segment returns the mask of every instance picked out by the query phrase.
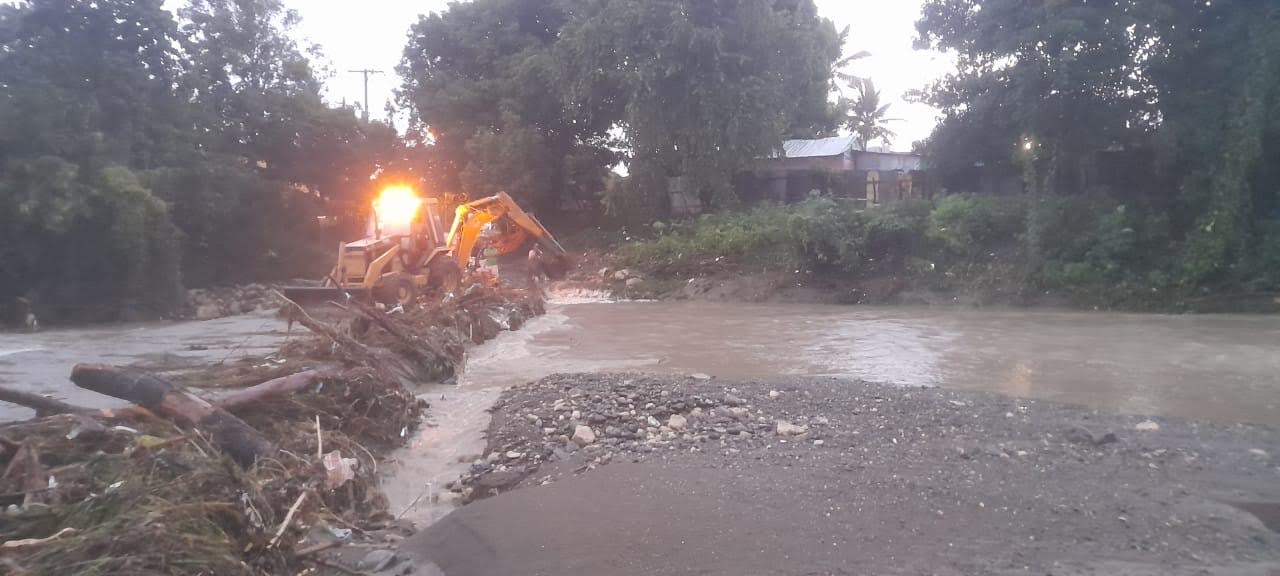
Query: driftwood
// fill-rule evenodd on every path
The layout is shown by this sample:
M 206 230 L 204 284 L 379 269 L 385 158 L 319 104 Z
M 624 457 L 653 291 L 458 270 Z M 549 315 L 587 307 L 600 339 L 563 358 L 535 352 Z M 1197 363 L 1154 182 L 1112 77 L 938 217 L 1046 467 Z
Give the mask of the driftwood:
M 225 410 L 235 410 L 271 397 L 289 394 L 305 389 L 319 379 L 335 376 L 339 373 L 335 367 L 323 367 L 269 380 L 224 396 L 214 401 L 217 406 Z
M 360 342 L 330 325 L 317 320 L 310 316 L 303 307 L 276 290 L 276 295 L 285 302 L 284 311 L 288 322 L 298 322 L 313 332 L 327 337 L 354 359 L 360 361 L 370 366 L 376 366 L 381 364 L 373 351 Z
M 92 410 L 35 394 L 0 387 L 0 401 L 7 402 L 34 409 L 39 417 L 57 414 L 90 413 Z
M 77 386 L 110 396 L 130 401 L 184 426 L 202 428 L 210 433 L 213 443 L 226 452 L 238 463 L 245 467 L 251 466 L 258 458 L 274 455 L 275 448 L 261 433 L 230 413 L 214 405 L 185 389 L 160 378 L 143 372 L 104 365 L 79 364 L 73 368 L 71 379 Z

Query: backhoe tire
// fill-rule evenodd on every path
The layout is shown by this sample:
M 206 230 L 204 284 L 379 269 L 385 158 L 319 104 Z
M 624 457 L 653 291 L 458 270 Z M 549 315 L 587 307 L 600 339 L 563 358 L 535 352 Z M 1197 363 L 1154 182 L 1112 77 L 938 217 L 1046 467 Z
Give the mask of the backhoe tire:
M 374 288 L 373 292 L 374 300 L 390 308 L 398 305 L 408 307 L 416 303 L 418 295 L 417 287 L 412 276 L 408 274 L 398 274 L 381 279 Z
M 409 307 L 417 302 L 418 293 L 418 289 L 412 277 L 405 274 L 394 279 L 394 284 L 396 303 L 402 306 Z
M 430 288 L 442 294 L 456 292 L 460 287 L 462 276 L 462 271 L 456 262 L 452 258 L 441 257 L 429 263 L 427 267 L 428 275 L 428 284 Z

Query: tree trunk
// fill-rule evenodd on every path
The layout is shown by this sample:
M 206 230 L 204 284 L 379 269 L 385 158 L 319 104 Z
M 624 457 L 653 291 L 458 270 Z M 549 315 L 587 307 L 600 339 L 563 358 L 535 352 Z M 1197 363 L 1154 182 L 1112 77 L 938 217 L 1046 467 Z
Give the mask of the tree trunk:
M 214 402 L 221 409 L 232 411 L 259 402 L 270 397 L 289 394 L 302 390 L 319 379 L 336 375 L 339 371 L 333 367 L 323 367 L 273 379 L 238 391 L 227 395 Z
M 38 395 L 0 387 L 0 401 L 7 402 L 34 409 L 39 417 L 57 414 L 86 413 L 92 412 L 92 410 L 76 406 L 54 399 Z
M 71 379 L 77 386 L 114 397 L 130 401 L 186 427 L 201 428 L 210 433 L 213 443 L 228 454 L 243 467 L 252 466 L 257 459 L 274 454 L 275 448 L 261 433 L 233 415 L 186 390 L 158 377 L 139 371 L 103 365 L 78 364 L 73 369 Z

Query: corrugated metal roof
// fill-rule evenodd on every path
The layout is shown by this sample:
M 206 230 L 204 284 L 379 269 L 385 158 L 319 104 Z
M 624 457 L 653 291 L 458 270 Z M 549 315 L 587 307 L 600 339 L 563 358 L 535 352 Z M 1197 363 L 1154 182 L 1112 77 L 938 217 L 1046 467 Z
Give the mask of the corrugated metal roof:
M 808 140 L 786 140 L 783 144 L 784 157 L 789 158 L 822 157 L 838 156 L 852 149 L 854 141 L 854 136 L 838 136 L 827 138 Z

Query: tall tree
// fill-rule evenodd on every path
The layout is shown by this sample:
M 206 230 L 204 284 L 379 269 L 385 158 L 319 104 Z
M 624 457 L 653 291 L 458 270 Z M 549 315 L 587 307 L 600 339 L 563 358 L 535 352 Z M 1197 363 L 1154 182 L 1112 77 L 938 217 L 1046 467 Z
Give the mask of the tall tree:
M 890 123 L 899 119 L 887 117 L 890 104 L 881 104 L 881 94 L 870 78 L 853 78 L 851 86 L 856 94 L 854 98 L 843 101 L 841 107 L 845 114 L 845 125 L 855 136 L 858 148 L 865 151 L 871 142 L 878 140 L 889 146 L 896 135 L 889 127 Z
M 184 140 L 182 114 L 187 104 L 173 92 L 180 69 L 176 25 L 157 0 L 80 2 L 69 0 L 46 0 L 0 7 L 0 247 L 0 300 L 33 295 L 46 310 L 63 310 L 70 314 L 114 301 L 133 299 L 141 306 L 164 310 L 176 300 L 179 283 L 174 232 L 164 203 L 154 196 L 135 170 L 151 168 L 169 160 Z
M 1170 221 L 1169 239 L 1181 248 L 1179 281 L 1193 287 L 1247 275 L 1268 242 L 1263 224 L 1280 216 L 1280 57 L 1280 4 L 1247 0 L 1172 3 L 1161 0 L 1075 3 L 1046 0 L 928 0 L 918 23 L 920 45 L 955 52 L 959 69 L 929 90 L 928 100 L 944 112 L 944 121 L 931 137 L 931 153 L 941 167 L 981 164 L 1022 167 L 1031 190 L 1046 193 L 1087 193 L 1081 175 L 1094 159 L 1107 150 L 1149 150 L 1155 162 L 1135 179 L 1149 194 L 1118 191 L 1141 201 L 1154 218 Z
M 622 188 L 622 203 L 648 204 L 662 210 L 665 205 L 666 177 L 681 176 L 687 188 L 712 206 L 728 206 L 737 203 L 731 179 L 757 158 L 773 153 L 788 134 L 812 132 L 829 114 L 828 97 L 832 90 L 831 68 L 840 55 L 842 37 L 829 20 L 819 17 L 812 0 L 655 0 L 647 2 L 598 0 L 578 2 L 558 41 L 560 58 L 576 99 L 621 101 L 626 105 L 618 119 L 628 150 L 631 185 Z
M 566 103 L 552 50 L 569 15 L 561 0 L 481 0 L 477 2 L 451 4 L 447 12 L 425 15 L 414 26 L 399 70 L 404 80 L 399 98 L 411 115 L 410 137 L 429 147 L 435 164 L 441 168 L 438 186 L 479 196 L 505 191 L 542 212 L 555 211 L 562 196 L 577 185 L 599 190 L 600 182 L 580 182 L 583 173 L 567 159 L 589 157 L 608 163 L 607 132 L 616 116 L 604 110 L 617 105 L 607 101 Z

